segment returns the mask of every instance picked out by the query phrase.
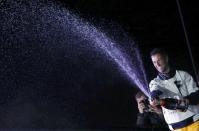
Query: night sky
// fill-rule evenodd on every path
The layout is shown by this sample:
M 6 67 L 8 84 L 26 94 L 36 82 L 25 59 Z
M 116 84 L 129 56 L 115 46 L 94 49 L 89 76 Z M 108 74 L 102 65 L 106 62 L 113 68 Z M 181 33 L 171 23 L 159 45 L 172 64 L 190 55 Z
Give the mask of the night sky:
M 63 4 L 64 3 L 73 9 L 78 11 L 82 16 L 87 18 L 104 19 L 112 20 L 118 23 L 128 32 L 130 37 L 134 38 L 138 44 L 143 54 L 144 59 L 147 61 L 150 58 L 147 56 L 152 48 L 157 47 L 161 47 L 166 49 L 170 54 L 173 59 L 172 61 L 177 61 L 176 66 L 189 71 L 191 73 L 193 73 L 192 69 L 190 69 L 190 56 L 187 47 L 183 29 L 179 13 L 177 4 L 175 0 L 162 1 L 154 0 L 156 1 L 134 0 L 118 1 L 110 0 L 106 1 L 106 0 L 95 1 L 91 0 L 77 0 L 79 1 L 62 0 Z M 197 46 L 198 40 L 197 36 L 198 32 L 198 5 L 193 1 L 189 1 L 181 0 L 179 1 L 182 13 L 190 44 L 196 67 L 198 66 L 198 55 L 197 57 L 198 48 Z
M 86 39 L 82 39 L 77 35 L 71 33 L 72 27 L 63 24 L 64 16 L 57 5 L 61 5 L 62 9 L 69 10 L 85 21 L 103 31 L 111 38 L 118 42 L 118 47 L 128 55 L 133 58 L 132 49 L 139 49 L 144 69 L 148 82 L 157 74 L 151 63 L 149 53 L 154 47 L 161 47 L 167 50 L 171 59 L 171 65 L 178 69 L 187 70 L 190 74 L 194 75 L 194 73 L 189 54 L 176 2 L 175 0 L 159 1 L 128 0 L 124 1 L 114 0 L 58 0 L 53 2 L 46 0 L 28 0 L 0 0 L 0 85 L 0 129 L 41 129 L 52 130 L 69 129 L 100 129 L 104 130 L 129 129 L 135 129 L 136 116 L 138 112 L 134 98 L 135 93 L 139 90 L 124 74 L 113 60 L 109 59 L 107 55 L 97 49 Z M 197 71 L 199 65 L 197 53 L 199 49 L 197 46 L 198 40 L 198 22 L 199 11 L 197 1 L 191 1 L 179 0 L 180 2 L 195 64 Z M 129 39 L 133 40 L 135 45 L 130 45 Z M 60 19 L 55 19 L 57 14 L 61 14 Z
M 79 11 L 83 16 L 88 18 L 93 16 L 96 20 L 102 18 L 112 20 L 118 22 L 131 36 L 135 37 L 141 47 L 147 47 L 152 48 L 157 46 L 160 47 L 171 48 L 167 46 L 178 47 L 182 47 L 186 46 L 184 34 L 177 6 L 176 1 L 170 0 L 166 2 L 158 1 L 140 1 L 136 0 L 130 1 L 110 1 L 112 0 L 106 1 L 83 1 L 69 2 L 63 0 L 63 2 L 71 4 L 71 8 Z M 198 19 L 198 13 L 197 4 L 192 1 L 186 1 L 180 0 L 180 4 L 181 6 L 185 24 L 193 52 L 194 57 L 197 57 L 195 52 L 197 42 L 197 38 L 196 33 L 197 35 Z

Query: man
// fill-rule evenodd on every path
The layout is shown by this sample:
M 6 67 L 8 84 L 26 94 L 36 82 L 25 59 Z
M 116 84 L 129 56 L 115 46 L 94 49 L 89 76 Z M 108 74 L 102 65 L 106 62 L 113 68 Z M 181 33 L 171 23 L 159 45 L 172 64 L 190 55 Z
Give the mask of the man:
M 163 113 L 165 120 L 169 126 L 170 130 L 181 131 L 199 131 L 199 105 L 198 107 L 199 99 L 199 90 L 191 75 L 184 71 L 176 70 L 172 69 L 169 65 L 169 60 L 168 55 L 164 50 L 157 48 L 151 51 L 151 59 L 154 66 L 158 72 L 158 73 L 157 77 L 152 80 L 149 85 L 151 93 L 151 105 L 155 106 L 159 104 L 161 99 L 170 99 L 177 100 L 177 102 L 171 106 L 169 106 L 169 102 L 165 104 L 168 106 L 162 106 Z
M 166 131 L 169 129 L 166 126 L 166 125 L 162 112 L 161 108 L 155 108 L 150 105 L 148 100 L 146 96 L 141 92 L 139 91 L 135 96 L 135 97 L 138 107 L 139 112 L 137 116 L 137 120 L 136 124 L 138 128 L 146 129 L 150 130 L 150 129 L 154 131 L 157 130 Z

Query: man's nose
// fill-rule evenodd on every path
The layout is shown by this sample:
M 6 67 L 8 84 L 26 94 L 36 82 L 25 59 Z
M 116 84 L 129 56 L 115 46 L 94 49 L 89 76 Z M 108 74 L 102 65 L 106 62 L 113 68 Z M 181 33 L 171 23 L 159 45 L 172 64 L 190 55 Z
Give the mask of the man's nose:
M 155 65 L 160 66 L 160 63 L 156 62 L 158 63 Z

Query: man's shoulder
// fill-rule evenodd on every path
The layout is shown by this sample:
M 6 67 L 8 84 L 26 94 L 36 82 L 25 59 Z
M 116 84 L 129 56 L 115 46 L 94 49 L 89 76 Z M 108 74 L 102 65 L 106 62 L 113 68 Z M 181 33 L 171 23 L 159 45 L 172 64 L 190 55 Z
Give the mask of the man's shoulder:
M 151 83 L 158 82 L 162 81 L 161 80 L 158 76 L 154 78 L 149 82 Z
M 149 87 L 158 86 L 156 85 L 161 85 L 162 81 L 162 80 L 157 77 L 155 78 L 154 79 L 150 81 L 149 86 Z
M 176 72 L 183 73 L 187 73 L 187 71 L 181 70 L 176 70 Z
M 176 70 L 176 72 L 182 76 L 190 76 L 190 75 L 187 71 L 181 70 Z

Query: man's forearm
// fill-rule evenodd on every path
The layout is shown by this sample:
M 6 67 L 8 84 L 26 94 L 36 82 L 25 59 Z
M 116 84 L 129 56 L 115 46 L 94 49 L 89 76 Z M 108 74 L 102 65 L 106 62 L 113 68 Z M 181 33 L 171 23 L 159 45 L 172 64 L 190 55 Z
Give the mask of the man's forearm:
M 191 105 L 195 105 L 199 104 L 199 90 L 195 92 L 194 92 L 187 96 L 185 98 L 189 100 L 189 104 Z

